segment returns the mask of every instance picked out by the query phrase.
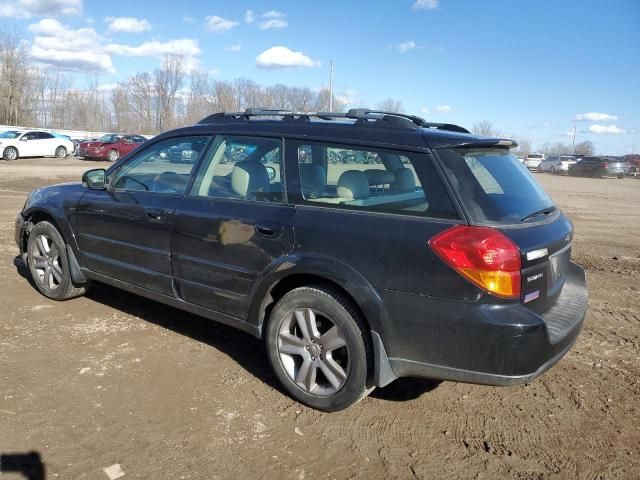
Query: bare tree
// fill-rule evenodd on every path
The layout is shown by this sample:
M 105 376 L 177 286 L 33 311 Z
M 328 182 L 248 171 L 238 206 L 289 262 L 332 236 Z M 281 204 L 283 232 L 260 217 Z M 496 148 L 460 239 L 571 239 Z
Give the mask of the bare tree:
M 487 120 L 482 120 L 484 121 L 477 122 L 473 124 L 472 131 L 476 135 L 480 136 L 493 137 L 500 137 L 503 135 L 501 131 L 495 128 L 491 122 Z
M 14 125 L 27 124 L 36 120 L 35 115 L 37 97 L 35 93 L 34 70 L 28 63 L 20 44 L 20 38 L 16 31 L 12 32 L 0 29 L 0 123 Z
M 405 109 L 403 104 L 400 100 L 389 98 L 380 102 L 376 105 L 376 109 L 386 112 L 405 113 Z
M 595 152 L 595 148 L 593 142 L 586 140 L 588 141 L 582 141 L 575 145 L 574 154 L 578 155 L 587 156 L 592 156 Z
M 176 101 L 176 97 L 183 83 L 185 74 L 182 57 L 177 56 L 167 56 L 164 60 L 161 68 L 154 71 L 155 121 L 155 131 L 161 131 L 174 126 L 174 120 Z

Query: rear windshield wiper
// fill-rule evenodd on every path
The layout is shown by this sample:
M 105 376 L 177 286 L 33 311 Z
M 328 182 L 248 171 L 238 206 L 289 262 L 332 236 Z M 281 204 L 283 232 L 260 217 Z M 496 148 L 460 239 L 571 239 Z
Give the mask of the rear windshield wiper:
M 551 213 L 555 210 L 555 206 L 550 206 L 536 211 L 526 216 L 521 219 L 521 222 L 524 222 L 530 219 L 539 215 L 547 215 Z

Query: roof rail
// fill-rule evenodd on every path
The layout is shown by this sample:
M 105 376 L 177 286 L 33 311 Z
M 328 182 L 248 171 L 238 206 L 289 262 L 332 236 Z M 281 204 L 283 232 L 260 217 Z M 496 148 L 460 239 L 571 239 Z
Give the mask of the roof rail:
M 457 125 L 445 123 L 431 123 L 420 117 L 401 113 L 367 109 L 363 108 L 351 109 L 346 112 L 303 112 L 286 109 L 247 108 L 242 112 L 221 112 L 210 115 L 201 120 L 199 124 L 217 123 L 226 119 L 233 120 L 249 120 L 253 117 L 281 117 L 285 120 L 309 121 L 311 117 L 318 118 L 323 120 L 346 119 L 355 120 L 355 125 L 365 125 L 383 122 L 388 126 L 399 128 L 428 128 L 466 133 L 471 133 L 466 129 Z

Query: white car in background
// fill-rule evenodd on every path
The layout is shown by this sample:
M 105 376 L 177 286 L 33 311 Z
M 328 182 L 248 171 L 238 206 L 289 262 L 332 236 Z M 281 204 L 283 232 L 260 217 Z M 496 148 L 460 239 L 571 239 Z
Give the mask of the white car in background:
M 563 155 L 557 156 L 548 157 L 541 162 L 538 168 L 540 172 L 548 172 L 552 174 L 568 174 L 569 167 L 577 163 L 581 158 L 577 156 L 573 155 Z
M 524 165 L 530 170 L 538 171 L 541 162 L 545 159 L 545 155 L 541 153 L 529 153 L 524 161 Z
M 11 130 L 0 133 L 0 153 L 5 160 L 15 160 L 20 157 L 41 157 L 50 156 L 58 158 L 63 158 L 74 151 L 74 146 L 72 141 L 64 137 L 56 136 L 50 133 L 42 131 L 22 131 Z

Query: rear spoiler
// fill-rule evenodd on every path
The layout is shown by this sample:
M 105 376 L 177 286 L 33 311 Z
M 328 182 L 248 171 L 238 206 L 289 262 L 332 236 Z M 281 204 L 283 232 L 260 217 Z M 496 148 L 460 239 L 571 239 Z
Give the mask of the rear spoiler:
M 445 142 L 438 144 L 436 148 L 463 148 L 467 149 L 484 148 L 514 148 L 518 146 L 517 142 L 509 139 L 489 138 L 482 138 L 472 137 L 468 138 L 464 137 L 452 137 L 449 142 Z

